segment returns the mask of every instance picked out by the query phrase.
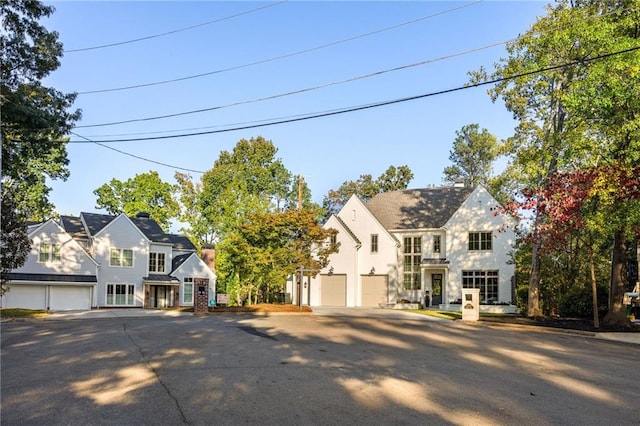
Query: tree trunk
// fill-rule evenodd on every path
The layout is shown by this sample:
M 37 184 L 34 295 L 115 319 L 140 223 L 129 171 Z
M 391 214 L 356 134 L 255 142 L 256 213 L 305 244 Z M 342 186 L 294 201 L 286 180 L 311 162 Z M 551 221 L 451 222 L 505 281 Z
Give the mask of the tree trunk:
M 600 325 L 599 322 L 598 307 L 597 286 L 595 269 L 594 260 L 594 256 L 593 249 L 590 249 L 589 258 L 591 281 L 592 295 L 593 315 L 594 327 L 599 329 Z
M 626 280 L 625 276 L 626 270 L 626 242 L 623 230 L 619 229 L 614 233 L 614 243 L 612 253 L 612 259 L 610 285 L 608 307 L 608 312 L 604 319 L 605 324 L 614 326 L 628 324 L 629 322 L 623 302 Z
M 529 281 L 527 315 L 529 317 L 539 317 L 543 316 L 539 303 L 539 294 L 540 272 L 540 258 L 539 251 L 541 244 L 537 237 L 533 243 L 532 256 L 532 264 L 530 277 Z

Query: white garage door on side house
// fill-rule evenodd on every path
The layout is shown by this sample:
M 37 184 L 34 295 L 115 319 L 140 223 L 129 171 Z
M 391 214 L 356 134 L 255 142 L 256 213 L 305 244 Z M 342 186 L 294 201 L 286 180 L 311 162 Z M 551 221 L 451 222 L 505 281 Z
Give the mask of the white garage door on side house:
M 373 306 L 378 307 L 380 303 L 385 304 L 388 302 L 388 279 L 387 275 L 361 275 L 362 289 L 362 295 L 361 306 Z
M 91 287 L 79 286 L 50 286 L 50 309 L 54 311 L 67 310 L 87 310 L 91 308 Z
M 46 286 L 30 285 L 10 285 L 10 289 L 3 297 L 3 308 L 9 308 L 41 309 L 46 309 Z
M 346 283 L 347 279 L 346 275 L 321 275 L 321 306 L 346 306 Z

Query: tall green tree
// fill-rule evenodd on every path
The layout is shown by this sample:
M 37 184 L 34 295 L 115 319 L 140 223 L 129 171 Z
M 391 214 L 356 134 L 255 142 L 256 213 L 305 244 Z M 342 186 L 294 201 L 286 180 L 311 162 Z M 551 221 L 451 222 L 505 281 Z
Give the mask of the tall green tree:
M 497 138 L 484 127 L 481 131 L 478 124 L 470 124 L 464 126 L 456 132 L 456 137 L 449 155 L 449 159 L 453 164 L 443 169 L 444 181 L 451 184 L 455 183 L 459 179 L 463 179 L 466 186 L 473 187 L 480 185 L 486 185 L 492 176 L 493 170 L 493 165 L 499 154 L 499 146 Z
M 278 295 L 284 292 L 287 277 L 294 275 L 299 267 L 309 271 L 318 271 L 328 264 L 328 256 L 338 250 L 337 245 L 326 244 L 330 235 L 336 231 L 324 229 L 319 223 L 317 208 L 304 208 L 262 213 L 253 213 L 248 215 L 240 226 L 229 234 L 225 240 L 219 245 L 222 255 L 218 264 L 221 271 L 234 274 L 231 280 L 234 284 L 232 292 L 237 304 L 245 303 L 272 302 L 278 299 Z
M 293 191 L 295 181 L 292 174 L 286 169 L 281 160 L 276 158 L 277 147 L 270 141 L 260 136 L 248 140 L 242 139 L 237 143 L 232 152 L 222 151 L 211 169 L 202 176 L 202 189 L 199 206 L 204 216 L 214 229 L 217 229 L 221 238 L 231 229 L 235 229 L 246 215 L 256 212 L 264 212 L 282 209 L 297 203 L 297 195 Z
M 177 186 L 163 181 L 155 170 L 147 173 L 138 174 L 124 182 L 113 178 L 108 184 L 103 184 L 93 192 L 97 196 L 96 207 L 105 209 L 112 214 L 124 213 L 129 216 L 134 216 L 140 212 L 147 212 L 165 231 L 169 231 L 171 220 L 179 217 L 180 207 L 175 198 Z
M 177 194 L 181 210 L 179 217 L 179 221 L 186 225 L 180 229 L 184 234 L 190 238 L 199 249 L 206 245 L 214 246 L 218 240 L 218 231 L 206 218 L 201 208 L 202 186 L 202 182 L 194 182 L 192 177 L 187 174 L 176 172 L 174 176 L 177 182 Z
M 505 78 L 490 91 L 494 99 L 501 97 L 518 121 L 516 133 L 508 142 L 513 155 L 507 171 L 525 206 L 531 208 L 533 249 L 528 306 L 528 316 L 539 316 L 540 251 L 545 243 L 545 235 L 540 231 L 548 220 L 544 211 L 535 207 L 544 201 L 538 195 L 549 188 L 549 179 L 556 174 L 587 168 L 613 165 L 616 169 L 629 170 L 638 159 L 638 71 L 638 53 L 629 49 L 638 49 L 639 2 L 635 0 L 617 2 L 586 0 L 582 1 L 559 1 L 548 9 L 548 16 L 542 17 L 524 34 L 508 46 L 509 57 L 499 63 L 492 78 Z M 615 208 L 609 210 L 611 235 L 614 239 L 609 310 L 606 323 L 625 322 L 621 293 L 625 286 L 620 273 L 623 262 L 624 243 L 635 216 L 624 214 L 635 201 L 618 199 Z M 602 197 L 615 190 L 620 183 L 610 177 L 603 177 L 603 184 L 594 186 Z M 598 209 L 605 208 L 606 203 L 595 203 Z
M 355 181 L 346 181 L 336 190 L 330 190 L 324 198 L 323 203 L 324 214 L 325 218 L 337 213 L 353 194 L 366 201 L 379 193 L 406 189 L 414 176 L 410 168 L 406 164 L 398 167 L 391 166 L 384 171 L 377 179 L 373 179 L 372 175 L 368 174 L 363 174 Z
M 237 300 L 256 300 L 257 295 L 271 293 L 264 289 L 283 285 L 282 274 L 289 270 L 282 265 L 291 263 L 284 260 L 292 257 L 290 244 L 281 238 L 278 229 L 284 225 L 269 225 L 282 215 L 286 216 L 300 207 L 317 215 L 318 211 L 311 201 L 311 194 L 303 180 L 294 176 L 277 157 L 277 147 L 270 141 L 260 136 L 249 139 L 241 139 L 231 152 L 222 151 L 212 168 L 203 175 L 201 189 L 193 192 L 197 195 L 197 220 L 206 225 L 207 230 L 215 235 L 217 252 L 216 263 L 218 281 L 225 291 L 236 295 Z M 261 222 L 265 225 L 267 237 L 256 238 Z M 311 222 L 302 222 L 301 227 L 312 227 Z M 282 243 L 281 249 L 274 249 Z
M 44 5 L 38 1 L 4 0 L 0 2 L 2 25 L 0 33 L 0 101 L 3 122 L 0 127 L 1 147 L 2 222 L 0 232 L 2 251 L 2 272 L 24 264 L 24 250 L 29 244 L 24 229 L 26 220 L 40 221 L 53 215 L 53 207 L 48 197 L 50 190 L 45 179 L 65 179 L 69 176 L 65 137 L 81 115 L 80 110 L 70 111 L 76 95 L 63 93 L 42 84 L 42 80 L 59 67 L 63 49 L 56 32 L 47 30 L 39 21 L 55 12 L 53 7 Z M 1 285 L 7 284 L 4 273 Z

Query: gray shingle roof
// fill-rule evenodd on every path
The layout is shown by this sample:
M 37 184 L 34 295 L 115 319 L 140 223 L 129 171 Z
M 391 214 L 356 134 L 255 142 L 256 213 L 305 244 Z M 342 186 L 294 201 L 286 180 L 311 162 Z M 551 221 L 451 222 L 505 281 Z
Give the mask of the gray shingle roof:
M 188 254 L 183 254 L 173 257 L 172 262 L 172 272 L 174 271 L 182 265 L 192 254 L 193 253 L 186 253 Z
M 63 228 L 69 235 L 75 239 L 87 239 L 88 237 L 86 230 L 79 217 L 69 216 L 60 216 L 60 223 Z
M 196 250 L 196 248 L 190 240 L 185 236 L 165 233 L 156 221 L 150 218 L 138 217 L 129 218 L 135 226 L 151 241 L 157 243 L 164 243 L 172 245 L 175 249 L 190 250 Z M 116 216 L 104 214 L 82 212 L 81 214 L 86 224 L 91 236 L 93 236 L 114 220 Z
M 29 273 L 12 273 L 7 274 L 10 281 L 30 281 L 53 282 L 65 282 L 88 283 L 96 283 L 98 278 L 94 275 L 85 275 L 63 274 L 51 274 Z
M 388 230 L 435 228 L 442 228 L 471 193 L 474 189 L 463 187 L 435 187 L 433 188 L 414 189 L 399 191 L 395 191 L 377 194 L 365 205 L 381 224 Z

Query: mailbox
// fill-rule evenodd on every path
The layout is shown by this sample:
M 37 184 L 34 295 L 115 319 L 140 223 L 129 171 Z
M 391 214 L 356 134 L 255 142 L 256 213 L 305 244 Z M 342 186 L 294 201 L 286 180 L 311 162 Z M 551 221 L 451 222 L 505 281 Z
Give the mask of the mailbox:
M 462 289 L 462 320 L 467 321 L 479 321 L 480 301 L 480 289 L 464 288 L 466 289 Z

